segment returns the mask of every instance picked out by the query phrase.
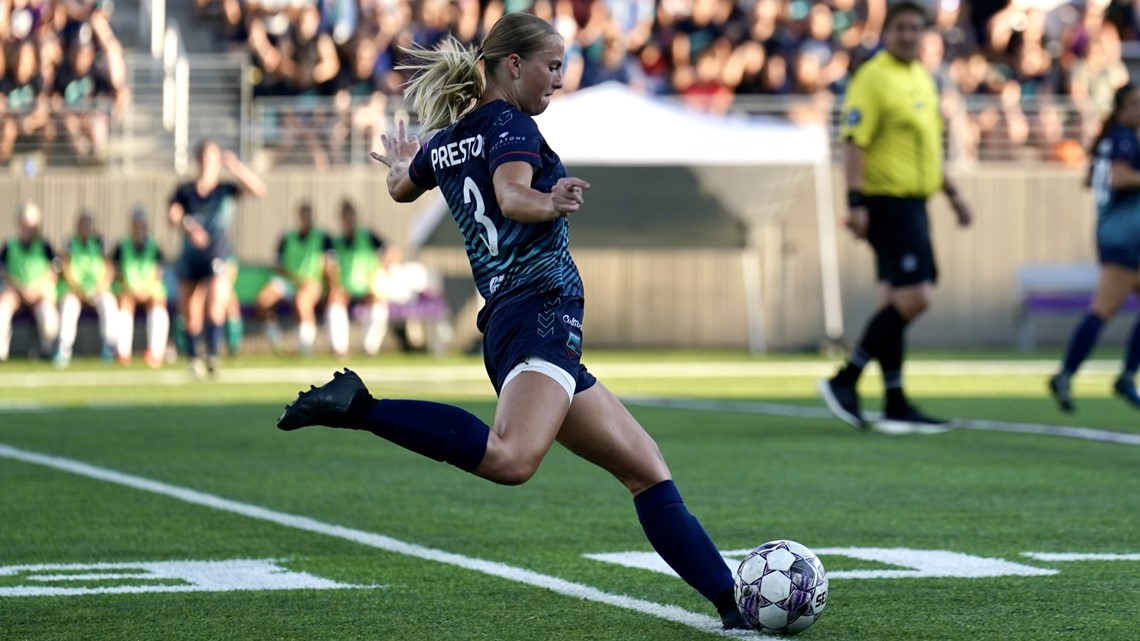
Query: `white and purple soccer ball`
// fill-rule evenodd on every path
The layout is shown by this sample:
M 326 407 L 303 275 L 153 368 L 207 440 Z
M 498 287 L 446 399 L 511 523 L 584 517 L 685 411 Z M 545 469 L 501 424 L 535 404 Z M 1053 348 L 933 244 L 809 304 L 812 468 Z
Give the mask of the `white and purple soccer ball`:
M 828 583 L 824 567 L 816 555 L 808 548 L 796 542 L 787 540 L 775 540 L 763 544 L 749 553 L 738 566 L 735 575 L 735 595 L 737 606 L 748 623 L 761 632 L 781 634 L 796 634 L 809 628 L 820 618 L 826 605 L 828 596 Z

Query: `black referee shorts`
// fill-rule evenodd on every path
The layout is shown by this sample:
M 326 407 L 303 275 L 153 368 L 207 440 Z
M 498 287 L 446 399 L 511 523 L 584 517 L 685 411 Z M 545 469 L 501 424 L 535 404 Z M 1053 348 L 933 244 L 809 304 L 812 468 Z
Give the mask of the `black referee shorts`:
M 892 286 L 899 287 L 937 281 L 937 267 L 931 242 L 925 199 L 882 196 L 872 196 L 867 199 L 869 219 L 868 240 L 876 254 L 878 282 L 886 281 Z

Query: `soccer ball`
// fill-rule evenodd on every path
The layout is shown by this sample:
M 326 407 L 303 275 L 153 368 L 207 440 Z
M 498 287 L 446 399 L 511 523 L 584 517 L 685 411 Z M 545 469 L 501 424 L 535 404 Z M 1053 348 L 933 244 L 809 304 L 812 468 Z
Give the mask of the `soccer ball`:
M 787 540 L 775 540 L 763 544 L 749 553 L 738 566 L 735 575 L 735 595 L 737 606 L 748 623 L 763 633 L 796 634 L 812 626 L 822 614 L 827 602 L 828 584 L 824 568 L 817 556 L 808 548 L 796 542 Z

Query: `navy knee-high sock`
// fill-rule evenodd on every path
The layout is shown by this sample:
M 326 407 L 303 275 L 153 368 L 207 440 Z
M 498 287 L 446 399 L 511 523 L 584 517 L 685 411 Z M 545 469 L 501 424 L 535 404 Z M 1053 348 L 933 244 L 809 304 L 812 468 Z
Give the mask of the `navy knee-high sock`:
M 1137 321 L 1132 330 L 1127 348 L 1122 376 L 1128 379 L 1133 379 L 1140 368 L 1140 320 Z
M 186 336 L 187 338 L 187 354 L 189 358 L 193 359 L 198 357 L 199 341 L 201 335 L 200 333 L 194 334 L 187 332 Z
M 490 428 L 476 416 L 458 407 L 432 402 L 411 400 L 369 399 L 364 407 L 350 409 L 352 418 L 346 427 L 368 431 L 406 449 L 438 461 L 446 462 L 468 472 L 473 472 L 485 455 Z
M 1081 365 L 1091 352 L 1096 343 L 1105 323 L 1101 318 L 1090 312 L 1086 314 L 1072 335 L 1063 362 L 1063 374 L 1070 377 L 1075 374 Z
M 220 346 L 223 338 L 224 326 L 216 324 L 207 321 L 205 332 L 206 333 L 207 353 L 210 357 L 217 357 L 220 352 Z
M 689 513 L 673 481 L 667 480 L 653 486 L 637 495 L 634 499 L 637 514 L 648 539 L 661 558 L 684 580 L 715 605 L 719 611 L 731 603 L 734 582 L 732 574 L 713 542 L 696 518 Z

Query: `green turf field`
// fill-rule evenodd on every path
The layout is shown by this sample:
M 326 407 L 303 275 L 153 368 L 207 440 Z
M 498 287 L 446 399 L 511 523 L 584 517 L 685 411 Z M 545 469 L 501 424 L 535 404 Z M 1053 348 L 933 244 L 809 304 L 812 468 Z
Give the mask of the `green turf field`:
M 405 452 L 369 434 L 315 428 L 283 434 L 272 423 L 302 384 L 323 382 L 335 365 L 332 361 L 247 359 L 224 370 L 217 382 L 191 383 L 181 367 L 157 371 L 80 362 L 64 373 L 33 362 L 0 367 L 0 639 L 264 639 L 663 640 L 715 638 L 711 608 L 679 579 L 641 567 L 650 552 L 624 489 L 602 472 L 555 447 L 535 479 L 520 488 L 499 487 Z M 911 393 L 929 413 L 972 420 L 937 436 L 860 433 L 821 415 L 813 383 L 834 364 L 817 358 L 757 359 L 733 354 L 589 354 L 590 368 L 630 405 L 661 446 L 688 504 L 723 550 L 735 554 L 776 537 L 796 540 L 818 551 L 831 577 L 829 605 L 821 621 L 800 639 L 939 640 L 1137 639 L 1140 634 L 1140 414 L 1107 395 L 1116 363 L 1091 362 L 1076 384 L 1079 414 L 1061 417 L 1042 393 L 1051 362 L 1004 355 L 932 355 L 907 365 Z M 389 357 L 358 364 L 375 395 L 454 401 L 489 421 L 495 407 L 478 360 Z M 863 383 L 869 409 L 877 408 L 878 381 L 871 375 Z

